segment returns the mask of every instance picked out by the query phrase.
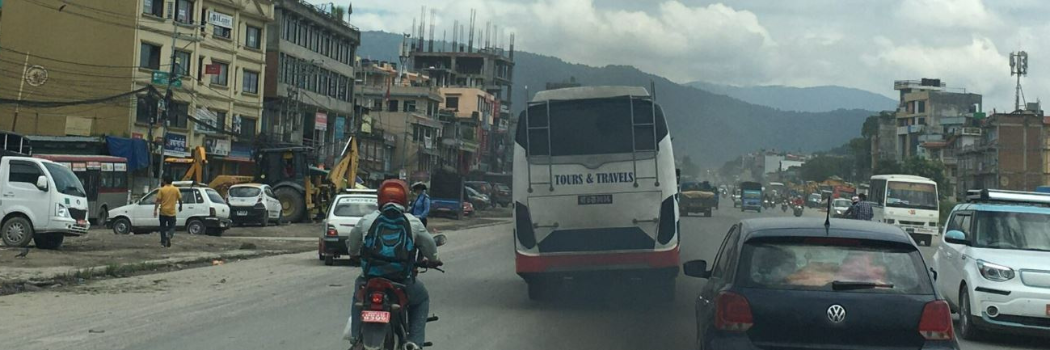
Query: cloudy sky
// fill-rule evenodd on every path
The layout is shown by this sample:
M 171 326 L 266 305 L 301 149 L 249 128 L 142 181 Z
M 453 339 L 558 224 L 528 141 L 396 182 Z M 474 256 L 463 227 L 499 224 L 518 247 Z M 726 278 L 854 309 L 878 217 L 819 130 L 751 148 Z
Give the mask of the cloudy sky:
M 1050 37 L 1050 23 L 1042 15 L 1050 12 L 1050 1 L 1032 0 L 723 0 L 355 0 L 350 21 L 363 30 L 407 32 L 424 5 L 435 11 L 437 38 L 444 29 L 451 31 L 453 20 L 466 21 L 472 8 L 477 10 L 481 29 L 489 21 L 517 35 L 516 48 L 589 65 L 628 64 L 682 83 L 697 80 L 734 85 L 783 85 L 794 86 L 839 85 L 859 88 L 894 97 L 893 79 L 942 78 L 949 86 L 983 94 L 986 110 L 1012 108 L 1014 80 L 1009 73 L 1009 53 L 1022 49 L 1029 53 L 1030 74 L 1024 84 L 1027 101 L 1050 96 L 1050 49 L 1045 49 Z

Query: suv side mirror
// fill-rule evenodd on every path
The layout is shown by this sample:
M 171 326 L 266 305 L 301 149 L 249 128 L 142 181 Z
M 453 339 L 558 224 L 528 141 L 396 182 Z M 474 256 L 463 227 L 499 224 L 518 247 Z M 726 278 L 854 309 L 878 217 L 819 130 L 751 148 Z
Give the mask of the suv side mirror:
M 707 262 L 704 260 L 695 260 L 686 262 L 683 266 L 684 273 L 688 276 L 707 279 L 711 277 L 711 271 L 707 271 Z
M 48 181 L 46 176 L 42 175 L 39 175 L 37 179 L 35 185 L 40 191 L 47 192 L 48 190 Z
M 945 237 L 945 242 L 950 243 L 956 244 L 969 245 L 970 243 L 966 238 L 964 232 L 957 230 L 950 230 L 945 233 L 944 239 Z

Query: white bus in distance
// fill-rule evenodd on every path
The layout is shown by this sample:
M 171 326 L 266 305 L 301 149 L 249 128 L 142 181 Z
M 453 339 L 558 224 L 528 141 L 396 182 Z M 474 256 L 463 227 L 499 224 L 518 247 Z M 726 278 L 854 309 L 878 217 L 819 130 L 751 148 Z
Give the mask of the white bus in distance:
M 937 184 L 932 180 L 924 177 L 909 175 L 876 175 L 871 177 L 869 189 L 868 199 L 873 205 L 873 221 L 882 222 L 900 227 L 913 237 L 916 243 L 920 245 L 930 246 L 934 237 L 941 233 L 938 229 L 939 219 L 939 201 Z
M 660 299 L 672 300 L 679 261 L 679 234 L 676 173 L 670 135 L 662 111 L 645 89 L 637 87 L 596 86 L 539 91 L 520 116 L 515 139 L 513 189 L 515 229 L 516 271 L 527 283 L 530 299 L 546 299 L 564 278 L 584 279 L 588 277 L 642 279 Z

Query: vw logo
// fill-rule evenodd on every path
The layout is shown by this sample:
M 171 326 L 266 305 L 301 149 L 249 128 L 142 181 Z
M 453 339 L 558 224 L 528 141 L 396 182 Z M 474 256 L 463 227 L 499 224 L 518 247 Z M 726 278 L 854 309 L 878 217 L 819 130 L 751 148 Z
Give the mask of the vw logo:
M 846 316 L 846 312 L 845 308 L 838 304 L 830 306 L 827 310 L 827 315 L 828 319 L 834 323 L 839 323 L 843 321 Z

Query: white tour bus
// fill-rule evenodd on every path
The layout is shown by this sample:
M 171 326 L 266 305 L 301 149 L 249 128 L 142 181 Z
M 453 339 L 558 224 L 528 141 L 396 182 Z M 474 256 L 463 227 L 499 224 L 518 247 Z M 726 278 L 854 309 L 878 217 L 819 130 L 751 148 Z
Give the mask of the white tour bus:
M 594 276 L 645 279 L 663 298 L 672 299 L 679 260 L 679 245 L 676 171 L 671 141 L 663 113 L 646 89 L 639 87 L 596 86 L 539 91 L 520 116 L 515 140 L 513 187 L 516 257 L 516 272 L 528 282 L 530 299 L 542 299 L 564 278 L 583 278 Z
M 876 175 L 871 177 L 868 197 L 868 201 L 873 202 L 873 208 L 874 214 L 873 221 L 896 225 L 909 233 L 918 244 L 929 246 L 935 236 L 941 233 L 938 229 L 939 217 L 939 201 L 937 184 L 932 180 L 924 177 L 909 175 Z

